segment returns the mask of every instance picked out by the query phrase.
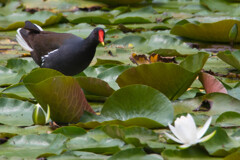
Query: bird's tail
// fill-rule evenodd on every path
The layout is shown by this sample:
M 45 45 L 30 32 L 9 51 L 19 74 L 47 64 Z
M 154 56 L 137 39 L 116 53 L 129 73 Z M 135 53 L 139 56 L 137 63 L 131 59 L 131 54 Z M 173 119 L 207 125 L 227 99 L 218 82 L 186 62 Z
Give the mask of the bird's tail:
M 33 50 L 24 39 L 22 35 L 22 32 L 23 34 L 25 29 L 21 28 L 18 28 L 17 30 L 16 39 L 19 44 L 23 49 L 27 51 L 32 52 Z M 39 26 L 36 24 L 34 24 L 36 28 L 37 27 L 40 31 L 43 31 L 43 29 Z

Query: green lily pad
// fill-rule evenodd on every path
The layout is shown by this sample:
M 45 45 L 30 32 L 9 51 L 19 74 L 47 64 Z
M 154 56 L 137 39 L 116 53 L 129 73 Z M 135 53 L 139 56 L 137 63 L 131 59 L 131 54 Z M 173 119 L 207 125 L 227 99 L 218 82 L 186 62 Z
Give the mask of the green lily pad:
M 67 0 L 69 1 L 61 0 L 56 1 L 54 0 L 41 1 L 35 0 L 23 0 L 22 2 L 25 7 L 29 9 L 39 8 L 41 9 L 48 10 L 52 10 L 60 12 L 63 11 L 73 11 L 77 8 L 83 8 L 100 7 L 106 7 L 106 5 L 102 3 L 98 2 L 94 2 L 85 0 Z
M 113 138 L 118 138 L 129 144 L 133 144 L 134 146 L 139 147 L 146 146 L 146 143 L 149 141 L 157 141 L 158 139 L 158 135 L 153 131 L 149 129 L 142 127 L 132 126 L 134 127 L 128 127 L 126 128 L 115 125 L 108 125 L 103 127 L 103 131 L 107 134 Z
M 7 63 L 6 67 L 18 72 L 21 71 L 25 71 L 23 72 L 28 73 L 33 69 L 39 66 L 31 59 L 27 59 L 13 58 L 14 59 L 9 59 L 7 62 Z
M 151 36 L 146 45 L 142 50 L 144 50 L 149 49 L 145 52 L 149 53 L 147 54 L 156 53 L 161 55 L 164 56 L 184 56 L 196 54 L 199 52 L 197 51 L 199 50 L 190 48 L 187 44 L 176 38 L 168 35 L 163 35 L 157 34 Z
M 15 84 L 19 82 L 24 73 L 23 72 L 19 72 L 19 73 L 12 70 L 8 68 L 1 66 L 0 67 L 0 86 L 9 86 L 7 85 Z
M 69 14 L 65 14 L 68 16 L 66 17 L 69 21 L 70 22 L 76 24 L 81 23 L 98 24 L 110 24 L 112 23 L 108 20 L 112 18 L 114 18 L 112 17 L 114 16 L 109 13 L 104 12 L 102 11 L 86 12 L 80 11 L 79 11 Z
M 231 52 L 229 51 L 219 52 L 217 55 L 220 59 L 234 67 L 239 70 L 240 70 L 240 58 L 239 54 L 240 56 L 240 51 L 238 50 L 236 51 Z
M 1 145 L 0 146 L 0 155 L 3 155 L 7 157 L 11 157 L 28 158 L 36 159 L 37 157 L 45 155 L 46 156 L 55 155 L 59 155 L 65 148 L 64 142 L 68 139 L 64 135 L 58 134 L 42 134 L 40 135 L 32 135 L 16 136 L 12 138 L 5 143 Z
M 132 67 L 133 66 L 127 65 L 129 66 L 117 65 L 119 66 L 112 67 L 104 71 L 97 76 L 99 78 L 102 80 L 103 80 L 109 84 L 109 86 L 110 86 L 115 90 L 119 89 L 119 87 L 117 83 L 116 84 L 116 80 L 121 73 L 126 70 Z
M 128 44 L 133 44 L 134 46 L 138 46 L 142 44 L 146 41 L 146 38 L 142 37 L 143 36 L 133 35 L 128 35 L 130 36 L 126 36 L 121 39 L 119 39 L 113 42 L 113 44 L 118 45 L 128 46 Z
M 225 112 L 219 116 L 216 121 L 216 124 L 222 127 L 231 127 L 240 126 L 239 121 L 240 123 L 240 113 L 234 112 Z
M 158 13 L 150 6 L 146 7 L 145 7 L 135 11 L 125 13 L 120 15 L 115 18 L 114 24 L 128 24 L 135 23 L 133 24 L 139 23 L 143 24 L 144 23 L 152 23 L 152 21 L 148 19 L 152 19 L 154 15 L 154 14 Z
M 202 145 L 203 145 L 210 155 L 215 156 L 225 156 L 229 154 L 234 152 L 235 151 L 240 148 L 240 142 L 228 136 L 225 130 L 221 128 L 212 128 L 210 129 L 209 129 L 208 133 L 210 133 L 214 130 L 216 130 L 216 134 L 209 140 L 208 141 L 201 144 Z
M 100 79 L 91 77 L 85 77 L 79 76 L 81 77 L 77 77 L 76 79 L 80 85 L 84 90 L 85 92 L 86 90 L 88 94 L 91 94 L 99 96 L 103 96 L 107 97 L 111 95 L 114 91 L 109 85 L 108 83 Z
M 67 137 L 73 138 L 79 136 L 86 134 L 87 132 L 83 129 L 79 127 L 71 126 L 64 126 L 66 127 L 62 127 L 57 129 L 52 132 L 53 133 L 57 134 L 60 133 L 66 136 Z
M 121 65 L 125 63 L 122 62 L 117 60 L 109 59 L 103 59 L 97 58 L 97 63 L 96 61 L 95 66 L 104 65 L 108 64 L 112 64 Z
M 0 98 L 0 123 L 5 124 L 12 126 L 29 126 L 33 124 L 32 117 L 32 113 L 34 108 L 34 104 L 31 103 L 18 100 L 9 98 Z
M 181 101 L 177 101 L 173 103 L 175 115 L 184 113 L 203 114 L 211 116 L 215 115 L 219 115 L 225 112 L 231 111 L 234 112 L 240 113 L 240 107 L 239 109 L 240 101 L 240 100 L 237 99 L 229 95 L 221 93 L 211 93 L 200 97 L 192 98 L 194 99 L 189 99 Z M 197 109 L 201 106 L 201 105 L 203 101 L 209 101 L 210 103 L 210 107 L 209 111 L 206 112 L 202 111 L 193 111 Z
M 138 117 L 142 117 L 149 118 L 165 126 L 172 121 L 173 111 L 169 100 L 162 94 L 156 90 L 150 87 L 141 85 L 131 85 L 133 86 L 128 86 L 121 89 L 117 91 L 111 96 L 108 99 L 105 103 L 102 109 L 101 114 L 103 116 L 124 121 L 127 120 L 133 119 Z M 150 117 L 146 116 L 148 115 L 152 115 Z
M 237 8 L 237 4 L 232 3 L 228 0 L 217 0 L 213 1 L 209 0 L 200 0 L 200 4 L 206 7 L 212 11 L 221 11 L 228 12 L 233 10 Z M 238 7 L 240 6 L 239 4 Z
M 12 30 L 23 27 L 25 23 L 23 23 L 27 20 L 31 20 L 30 21 L 37 24 L 41 26 L 46 26 L 58 23 L 62 18 L 62 13 L 56 14 L 46 11 L 40 11 L 33 14 L 31 14 L 27 12 L 23 12 L 13 13 L 11 15 L 5 16 L 0 16 L 0 30 L 4 31 L 5 30 Z
M 120 87 L 122 87 L 133 84 L 142 84 L 150 86 L 157 89 L 166 95 L 169 99 L 174 100 L 181 96 L 191 85 L 195 79 L 208 58 L 208 54 L 204 53 L 198 53 L 197 55 L 193 55 L 188 57 L 179 65 L 174 64 L 158 63 L 146 64 L 140 65 L 136 67 L 133 67 L 125 71 L 118 77 L 116 81 Z
M 173 112 L 170 101 L 161 93 L 155 89 L 147 86 L 141 85 L 132 85 L 120 89 L 115 92 L 108 98 L 103 107 L 101 112 L 101 116 L 92 115 L 88 114 L 84 114 L 80 121 L 77 125 L 88 128 L 94 128 L 100 125 L 111 124 L 119 124 L 125 126 L 132 126 L 132 125 L 145 127 L 150 128 L 160 127 L 168 125 L 172 121 L 173 117 Z
M 7 16 L 7 15 L 16 11 L 19 6 L 20 8 L 20 4 L 21 5 L 19 1 L 9 1 L 5 6 L 1 8 L 0 15 L 2 15 Z
M 1 92 L 2 95 L 3 93 L 5 97 L 6 96 L 10 98 L 13 98 L 23 100 L 25 100 L 32 101 L 30 100 L 34 98 L 27 88 L 22 84 L 24 83 L 17 83 L 19 84 L 12 85 L 8 87 Z
M 163 159 L 160 155 L 154 154 L 147 154 L 142 150 L 144 149 L 138 148 L 133 148 L 125 150 L 124 150 L 117 153 L 107 160 L 127 160 L 125 159 L 132 160 L 137 160 L 135 159 L 142 160 L 163 160 Z
M 75 138 L 74 138 L 69 141 L 68 141 L 66 145 L 68 149 L 73 150 L 85 151 L 97 153 L 106 154 L 112 154 L 117 152 L 120 151 L 120 148 L 123 147 L 124 143 L 123 141 L 116 139 L 108 139 L 110 138 L 103 139 L 99 141 L 96 140 L 92 138 L 88 137 L 77 137 Z
M 62 155 L 48 157 L 48 160 L 71 160 L 69 159 L 74 160 L 105 160 L 109 158 L 109 156 L 98 154 L 93 153 L 89 152 L 79 151 L 68 151 L 61 154 Z
M 18 135 L 23 135 L 38 134 L 42 134 L 47 133 L 52 131 L 49 126 L 40 126 L 38 125 L 26 127 L 23 128 L 15 126 L 1 125 L 0 126 L 0 135 L 1 139 L 3 137 L 10 137 L 8 138 Z
M 84 110 L 87 110 L 93 112 L 86 99 L 83 92 L 78 83 L 77 80 L 72 77 L 68 76 L 53 76 L 56 74 L 60 74 L 59 72 L 49 69 L 36 69 L 25 77 L 23 81 L 25 85 L 36 99 L 43 107 L 46 112 L 47 108 L 47 103 L 50 107 L 51 115 L 51 119 L 57 122 L 62 123 L 77 122 L 80 118 Z M 42 72 L 45 71 L 45 73 Z
M 235 152 L 231 154 L 230 154 L 223 159 L 225 160 L 229 160 L 238 159 L 240 156 L 240 151 L 237 151 Z
M 95 66 L 91 66 L 86 69 L 83 71 L 86 76 L 89 77 L 93 77 L 97 78 L 98 75 L 104 71 L 112 67 L 117 66 L 114 64 L 104 64 L 106 65 Z
M 125 5 L 137 3 L 144 1 L 142 0 L 130 0 L 132 1 L 124 0 L 120 1 L 116 0 L 97 0 L 97 2 L 100 2 L 98 1 L 103 2 L 107 4 L 114 5 Z
M 239 26 L 240 26 L 240 21 L 232 19 L 226 19 L 228 20 L 224 20 L 212 23 L 201 23 L 197 24 L 188 22 L 186 23 L 181 24 L 181 23 L 176 24 L 171 30 L 171 34 L 172 34 L 188 38 L 196 40 L 211 42 L 230 42 L 229 37 L 229 32 L 235 23 L 236 24 Z M 238 35 L 236 39 L 236 42 L 240 42 L 240 35 Z M 240 31 L 240 27 L 238 30 L 238 34 Z
M 220 160 L 223 158 L 213 157 L 209 156 L 207 152 L 204 150 L 200 148 L 196 147 L 190 147 L 190 148 L 182 150 L 176 150 L 168 149 L 163 151 L 162 154 L 163 158 L 171 160 L 180 160 L 184 159 L 199 160 L 201 159 L 206 160 Z

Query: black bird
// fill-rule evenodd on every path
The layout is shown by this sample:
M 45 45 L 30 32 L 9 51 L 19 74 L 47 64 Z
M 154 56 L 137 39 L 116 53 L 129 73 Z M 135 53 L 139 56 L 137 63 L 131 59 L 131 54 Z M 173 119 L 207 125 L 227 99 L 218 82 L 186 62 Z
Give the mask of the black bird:
M 21 46 L 26 50 L 30 52 L 33 59 L 40 67 L 45 68 L 49 68 L 57 70 L 61 72 L 66 75 L 75 75 L 81 72 L 88 67 L 92 60 L 95 54 L 96 48 L 99 43 L 105 44 L 104 43 L 105 34 L 104 29 L 100 28 L 95 28 L 87 38 L 83 39 L 79 37 L 69 33 L 57 33 L 53 32 L 45 31 L 39 26 L 30 22 L 26 20 L 24 28 L 18 28 L 17 31 L 16 39 Z

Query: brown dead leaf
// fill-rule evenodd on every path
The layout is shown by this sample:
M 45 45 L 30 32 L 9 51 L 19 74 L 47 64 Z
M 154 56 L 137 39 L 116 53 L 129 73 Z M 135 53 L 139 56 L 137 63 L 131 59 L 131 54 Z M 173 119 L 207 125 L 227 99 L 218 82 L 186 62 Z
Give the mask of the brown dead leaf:
M 138 65 L 143 64 L 147 64 L 159 62 L 172 63 L 177 63 L 175 59 L 175 57 L 165 57 L 158 55 L 160 54 L 152 53 L 149 57 L 148 59 L 147 56 L 143 54 L 139 55 L 135 54 L 137 53 L 132 53 L 131 58 L 130 56 L 130 60 L 134 63 Z
M 133 63 L 138 65 L 141 64 L 150 64 L 150 63 L 147 57 L 145 57 L 147 56 L 143 54 L 141 55 L 137 55 L 136 53 L 132 53 L 131 57 L 130 58 L 130 59 Z

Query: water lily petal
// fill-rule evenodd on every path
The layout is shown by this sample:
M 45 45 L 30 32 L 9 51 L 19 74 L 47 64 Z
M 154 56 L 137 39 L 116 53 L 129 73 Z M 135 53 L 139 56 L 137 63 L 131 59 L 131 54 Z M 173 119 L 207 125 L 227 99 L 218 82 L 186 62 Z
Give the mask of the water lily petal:
M 197 141 L 197 130 L 194 120 L 190 114 L 189 113 L 186 117 L 184 116 L 179 117 L 181 118 L 176 119 L 175 124 L 175 129 L 179 136 L 176 136 L 184 143 L 191 143 Z
M 180 149 L 185 149 L 191 146 L 192 145 L 194 144 L 189 143 L 191 144 L 184 144 L 179 146 Z
M 214 131 L 210 134 L 198 140 L 198 143 L 203 142 L 204 142 L 210 139 L 216 134 L 216 130 Z
M 175 126 L 174 128 L 171 124 L 167 125 L 169 126 L 169 128 L 174 135 L 182 142 L 180 143 L 185 143 L 182 141 L 186 140 L 184 139 L 184 135 L 181 130 L 181 129 L 176 130 Z
M 212 119 L 212 117 L 209 117 L 209 118 L 206 122 L 203 127 L 199 128 L 198 127 L 197 135 L 197 139 L 200 139 L 205 133 L 209 127 L 211 123 Z
M 165 135 L 172 140 L 178 143 L 184 144 L 180 141 L 180 140 L 173 136 L 165 132 Z

